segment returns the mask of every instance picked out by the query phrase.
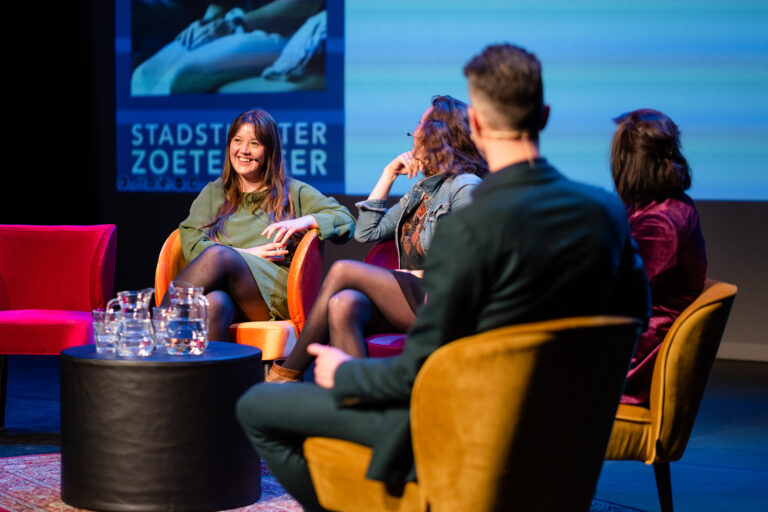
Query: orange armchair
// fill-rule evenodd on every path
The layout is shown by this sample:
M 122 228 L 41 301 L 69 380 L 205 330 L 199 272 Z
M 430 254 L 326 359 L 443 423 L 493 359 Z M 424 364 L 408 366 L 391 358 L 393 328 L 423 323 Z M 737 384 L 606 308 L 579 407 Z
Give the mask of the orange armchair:
M 93 342 L 91 310 L 105 305 L 113 293 L 116 252 L 116 229 L 115 225 L 65 226 L 0 225 L 0 426 L 4 425 L 5 398 L 7 378 L 7 354 L 57 355 L 65 348 Z
M 653 465 L 662 512 L 673 511 L 669 463 L 680 459 L 686 447 L 737 290 L 735 285 L 708 279 L 701 294 L 674 322 L 661 344 L 654 367 L 648 407 L 619 404 L 605 459 L 616 460 L 638 460 Z
M 418 481 L 400 488 L 364 478 L 372 450 L 368 447 L 341 440 L 315 437 L 305 440 L 304 451 L 320 503 L 331 511 L 453 511 L 532 510 L 542 511 L 589 510 L 630 359 L 641 326 L 638 320 L 619 317 L 583 317 L 548 321 L 500 328 L 452 342 L 432 353 L 418 374 L 411 396 L 411 428 Z
M 261 349 L 266 372 L 272 361 L 286 357 L 292 350 L 309 312 L 317 297 L 322 278 L 322 260 L 317 229 L 309 231 L 303 236 L 294 253 L 289 270 L 287 288 L 288 305 L 290 320 L 245 322 L 232 324 L 229 329 L 230 341 L 257 347 Z M 156 302 L 160 303 L 170 283 L 186 265 L 183 257 L 178 230 L 175 230 L 167 239 L 161 250 L 158 261 L 155 278 Z

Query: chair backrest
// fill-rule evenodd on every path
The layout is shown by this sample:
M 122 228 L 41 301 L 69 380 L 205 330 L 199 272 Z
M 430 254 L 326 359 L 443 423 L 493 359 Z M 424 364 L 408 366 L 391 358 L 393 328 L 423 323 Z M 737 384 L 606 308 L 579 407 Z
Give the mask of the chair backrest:
M 659 349 L 654 367 L 650 397 L 650 405 L 653 429 L 650 442 L 654 443 L 653 459 L 672 461 L 678 460 L 683 454 L 694 423 L 709 375 L 716 356 L 734 299 L 738 289 L 732 284 L 708 279 L 702 292 L 692 304 L 684 310 L 672 325 Z
M 322 254 L 320 250 L 318 233 L 317 229 L 312 229 L 303 236 L 294 253 L 289 270 L 287 286 L 288 309 L 292 321 L 300 332 L 313 305 L 318 295 L 323 275 L 323 269 Z
M 0 225 L 0 310 L 13 309 L 47 309 L 77 311 L 85 311 L 104 306 L 113 295 L 116 254 L 116 225 L 65 226 Z
M 389 269 L 395 269 L 399 268 L 399 259 L 396 245 L 394 239 L 390 239 L 379 242 L 372 247 L 363 260 L 366 263 Z
M 156 304 L 159 306 L 168 288 L 170 283 L 181 271 L 185 267 L 187 263 L 184 258 L 181 243 L 179 230 L 177 228 L 169 235 L 161 249 L 158 259 L 155 275 L 155 296 Z
M 289 270 L 287 287 L 288 307 L 291 319 L 300 331 L 312 306 L 317 298 L 322 277 L 322 256 L 319 245 L 318 231 L 314 229 L 307 232 L 302 238 L 294 252 Z M 171 282 L 187 264 L 183 255 L 178 229 L 172 232 L 162 247 L 158 260 L 155 276 L 155 302 L 159 305 Z
M 584 317 L 534 323 L 496 329 L 447 344 L 430 356 L 417 376 L 411 399 L 411 423 L 418 481 L 422 494 L 433 510 L 588 510 L 595 489 L 628 366 L 640 328 L 638 320 L 622 317 Z

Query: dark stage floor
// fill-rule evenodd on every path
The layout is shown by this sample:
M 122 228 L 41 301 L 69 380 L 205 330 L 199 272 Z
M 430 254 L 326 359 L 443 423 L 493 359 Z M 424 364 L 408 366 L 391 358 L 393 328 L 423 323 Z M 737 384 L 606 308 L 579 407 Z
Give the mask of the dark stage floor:
M 671 465 L 674 503 L 676 512 L 737 511 L 768 511 L 768 363 L 759 363 L 721 360 L 716 362 L 686 453 L 680 461 Z M 58 356 L 11 356 L 9 363 L 9 392 L 6 417 L 6 432 L 0 436 L 0 457 L 57 452 L 59 436 L 59 379 Z M 607 461 L 604 466 L 595 498 L 649 511 L 659 510 L 652 468 L 639 462 L 621 462 Z

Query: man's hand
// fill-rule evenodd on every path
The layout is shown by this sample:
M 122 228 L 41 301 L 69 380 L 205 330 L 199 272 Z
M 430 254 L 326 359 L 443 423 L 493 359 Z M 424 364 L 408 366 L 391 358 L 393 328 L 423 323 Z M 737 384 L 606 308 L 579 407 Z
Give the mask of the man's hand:
M 334 379 L 337 368 L 344 362 L 353 359 L 352 356 L 337 348 L 315 343 L 311 343 L 307 348 L 307 352 L 311 355 L 316 356 L 314 372 L 315 383 L 321 387 L 329 389 L 333 388 L 335 383 Z

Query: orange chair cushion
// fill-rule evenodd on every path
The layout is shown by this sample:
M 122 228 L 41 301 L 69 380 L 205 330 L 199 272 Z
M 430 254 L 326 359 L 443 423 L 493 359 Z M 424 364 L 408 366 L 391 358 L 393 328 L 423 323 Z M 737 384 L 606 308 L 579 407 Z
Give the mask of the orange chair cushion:
M 297 339 L 297 331 L 292 321 L 258 321 L 231 324 L 228 332 L 230 341 L 240 344 L 250 345 L 259 348 L 262 352 L 262 360 L 271 361 L 287 357 L 295 346 Z

